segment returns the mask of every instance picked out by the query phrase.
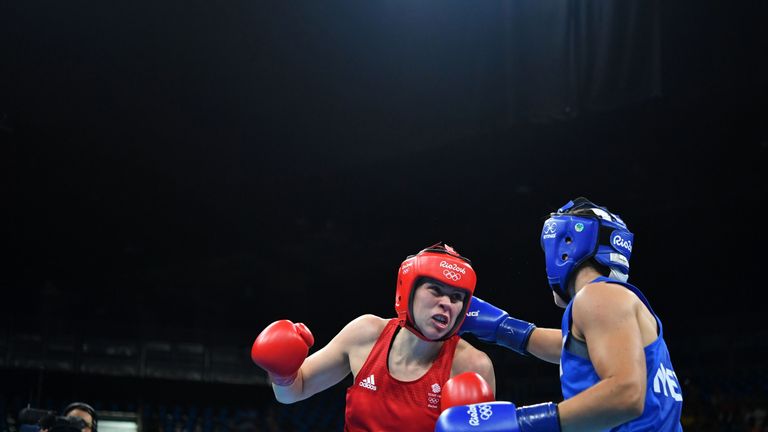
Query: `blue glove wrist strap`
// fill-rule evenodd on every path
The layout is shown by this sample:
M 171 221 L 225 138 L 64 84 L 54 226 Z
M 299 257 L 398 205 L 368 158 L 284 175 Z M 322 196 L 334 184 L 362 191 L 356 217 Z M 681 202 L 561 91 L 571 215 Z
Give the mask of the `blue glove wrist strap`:
M 561 432 L 557 405 L 551 402 L 517 408 L 516 412 L 521 432 Z
M 526 348 L 531 334 L 536 327 L 534 324 L 510 317 L 508 317 L 499 324 L 496 335 L 497 339 L 496 343 L 506 347 L 520 354 L 528 354 Z

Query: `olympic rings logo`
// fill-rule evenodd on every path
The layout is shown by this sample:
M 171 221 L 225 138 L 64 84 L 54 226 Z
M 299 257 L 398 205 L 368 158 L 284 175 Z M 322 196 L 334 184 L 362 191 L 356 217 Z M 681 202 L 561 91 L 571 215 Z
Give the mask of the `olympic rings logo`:
M 480 418 L 483 420 L 488 420 L 492 415 L 492 407 L 489 405 L 485 404 L 478 406 L 479 410 Z
M 557 225 L 555 222 L 552 222 L 545 224 L 544 230 L 544 234 L 554 234 L 556 231 Z
M 453 280 L 454 282 L 459 280 L 461 279 L 461 275 L 453 271 L 447 269 L 443 271 L 443 275 L 447 278 Z
M 472 426 L 480 426 L 480 422 L 489 420 L 493 414 L 491 405 L 485 404 L 472 404 L 468 406 L 467 414 L 469 415 L 468 424 Z
M 428 397 L 428 402 L 433 405 L 437 405 L 439 401 L 439 399 L 430 397 L 429 399 Z

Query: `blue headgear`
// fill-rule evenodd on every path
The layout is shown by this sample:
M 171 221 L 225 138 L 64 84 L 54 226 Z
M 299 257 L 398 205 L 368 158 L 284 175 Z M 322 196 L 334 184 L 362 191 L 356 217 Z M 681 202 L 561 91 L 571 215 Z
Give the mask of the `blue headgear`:
M 583 197 L 579 197 L 559 209 L 545 221 L 541 236 L 541 245 L 545 255 L 546 269 L 549 285 L 564 301 L 568 302 L 572 299 L 568 292 L 568 284 L 572 271 L 588 259 L 593 257 L 600 264 L 610 268 L 610 277 L 622 281 L 628 280 L 629 261 L 632 250 L 633 235 L 618 215 L 609 212 L 606 208 L 598 206 Z

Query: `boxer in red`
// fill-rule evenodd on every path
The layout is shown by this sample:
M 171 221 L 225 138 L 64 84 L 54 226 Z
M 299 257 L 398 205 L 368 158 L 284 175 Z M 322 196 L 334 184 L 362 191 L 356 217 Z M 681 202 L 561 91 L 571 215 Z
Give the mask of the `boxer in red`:
M 395 303 L 397 318 L 385 319 L 372 315 L 363 315 L 346 325 L 326 346 L 307 357 L 308 351 L 314 340 L 306 325 L 285 320 L 274 322 L 261 332 L 254 342 L 251 353 L 252 360 L 268 372 L 276 398 L 283 403 L 291 403 L 305 399 L 338 383 L 351 372 L 354 379 L 346 393 L 345 431 L 433 431 L 439 415 L 443 388 L 451 377 L 457 376 L 449 386 L 452 400 L 463 400 L 482 393 L 485 400 L 492 399 L 495 391 L 495 378 L 492 364 L 488 356 L 460 338 L 457 332 L 463 321 L 476 285 L 476 276 L 469 260 L 461 256 L 449 245 L 437 244 L 407 258 L 401 265 L 398 274 Z M 483 378 L 479 380 L 463 372 L 475 372 Z

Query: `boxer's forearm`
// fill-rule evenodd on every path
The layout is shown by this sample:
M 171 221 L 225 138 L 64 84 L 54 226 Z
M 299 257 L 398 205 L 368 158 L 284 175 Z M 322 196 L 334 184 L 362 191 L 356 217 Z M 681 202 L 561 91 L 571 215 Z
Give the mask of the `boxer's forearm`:
M 528 341 L 527 350 L 530 354 L 538 358 L 551 363 L 559 364 L 562 347 L 562 333 L 560 329 L 544 328 L 537 327 L 532 333 Z
M 283 386 L 272 383 L 272 387 L 277 401 L 284 404 L 289 404 L 297 402 L 307 398 L 309 396 L 304 394 L 303 387 L 304 382 L 302 372 L 303 371 L 299 370 L 295 380 L 289 385 Z

